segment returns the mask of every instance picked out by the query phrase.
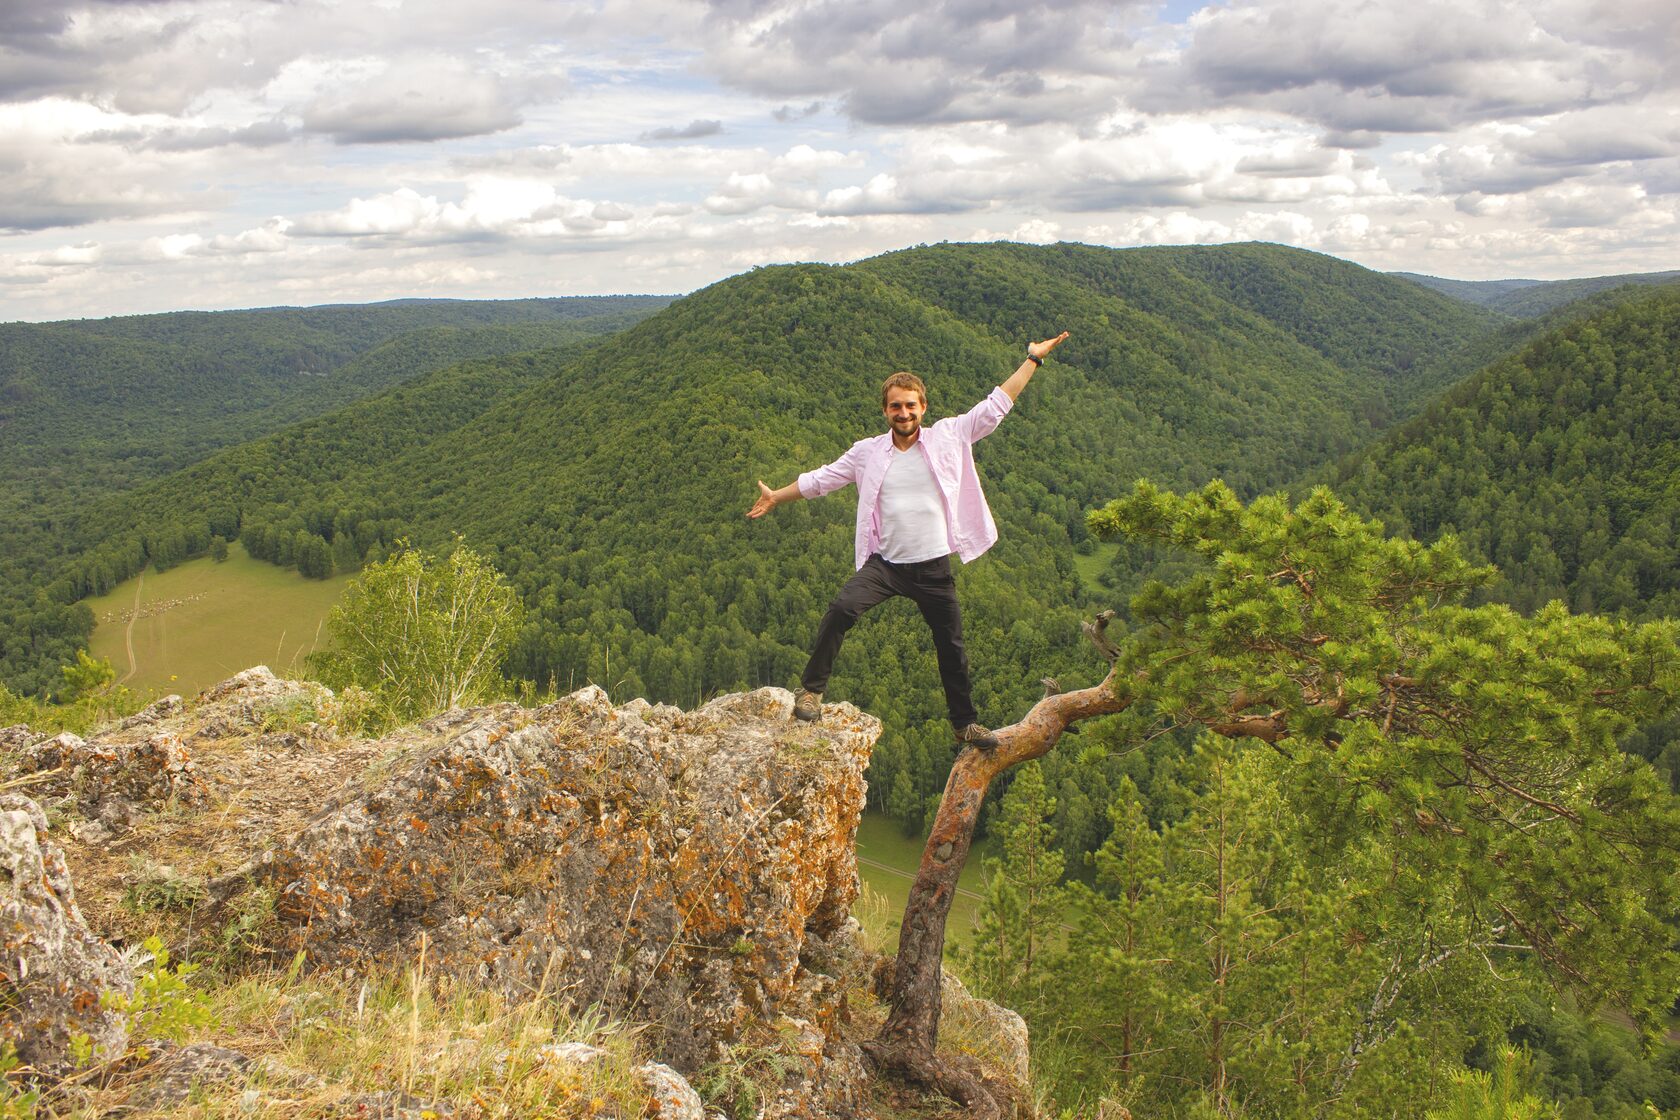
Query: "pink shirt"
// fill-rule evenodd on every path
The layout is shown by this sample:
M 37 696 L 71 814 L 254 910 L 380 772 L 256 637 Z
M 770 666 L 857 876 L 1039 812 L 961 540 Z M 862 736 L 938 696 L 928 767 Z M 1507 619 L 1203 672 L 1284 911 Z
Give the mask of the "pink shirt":
M 941 420 L 923 429 L 915 446 L 922 449 L 945 503 L 952 548 L 966 564 L 984 553 L 999 537 L 983 493 L 972 454 L 972 445 L 995 429 L 1014 404 L 1000 386 L 967 413 Z M 893 452 L 891 431 L 858 441 L 836 461 L 798 476 L 800 495 L 810 500 L 855 482 L 859 495 L 856 519 L 855 566 L 859 569 L 880 546 L 879 495 Z

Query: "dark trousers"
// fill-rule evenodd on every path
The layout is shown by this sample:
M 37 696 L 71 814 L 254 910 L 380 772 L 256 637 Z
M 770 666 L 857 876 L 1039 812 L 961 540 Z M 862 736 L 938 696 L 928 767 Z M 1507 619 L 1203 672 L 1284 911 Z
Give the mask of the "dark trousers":
M 805 690 L 824 693 L 845 634 L 866 611 L 896 595 L 908 597 L 917 605 L 932 632 L 951 723 L 959 730 L 976 721 L 966 653 L 963 642 L 961 614 L 955 591 L 955 582 L 948 556 L 911 564 L 892 564 L 874 553 L 844 586 L 827 611 L 818 628 L 813 652 L 801 680 Z

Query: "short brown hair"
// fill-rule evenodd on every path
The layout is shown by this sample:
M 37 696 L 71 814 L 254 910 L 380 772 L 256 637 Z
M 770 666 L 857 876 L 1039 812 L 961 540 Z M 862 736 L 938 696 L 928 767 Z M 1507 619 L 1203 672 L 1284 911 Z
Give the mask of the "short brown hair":
M 917 376 L 908 372 L 897 372 L 888 377 L 883 384 L 881 392 L 883 409 L 887 404 L 887 398 L 889 391 L 895 388 L 912 389 L 918 393 L 922 404 L 926 406 L 928 402 L 928 396 L 926 388 L 922 380 Z

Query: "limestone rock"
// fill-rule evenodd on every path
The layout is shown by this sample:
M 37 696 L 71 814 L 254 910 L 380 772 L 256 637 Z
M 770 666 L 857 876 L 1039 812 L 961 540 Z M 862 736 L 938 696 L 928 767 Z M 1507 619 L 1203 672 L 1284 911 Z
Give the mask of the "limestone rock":
M 200 703 L 219 700 L 235 693 L 244 693 L 244 699 L 250 700 L 279 691 L 284 682 L 274 676 L 267 666 L 256 666 L 239 673 L 202 691 L 197 698 Z
M 647 1109 L 642 1115 L 650 1120 L 704 1120 L 703 1102 L 686 1078 L 665 1064 L 648 1062 L 636 1067 L 635 1074 L 649 1094 Z M 578 1066 L 586 1066 L 609 1056 L 605 1050 L 583 1043 L 548 1044 L 539 1050 L 538 1059 L 542 1062 L 563 1062 Z
M 1023 1018 L 1013 1010 L 972 995 L 957 977 L 948 972 L 942 972 L 941 1006 L 944 1019 L 960 1024 L 970 1050 L 986 1064 L 1023 1088 L 1030 1087 L 1030 1057 L 1028 1028 Z
M 33 741 L 35 737 L 27 724 L 15 724 L 0 729 L 0 750 L 15 751 L 20 751 Z
M 129 996 L 134 988 L 129 968 L 120 953 L 90 932 L 80 912 L 62 850 L 48 839 L 47 817 L 33 801 L 14 794 L 0 794 L 0 982 L 8 991 L 0 1007 L 0 1037 L 14 1042 L 21 1059 L 50 1077 L 72 1069 L 72 1037 L 86 1035 L 95 1060 L 117 1057 L 126 1047 L 128 1027 L 124 1017 L 101 1007 L 101 997 L 109 991 Z
M 593 686 L 535 711 L 508 705 L 450 713 L 409 732 L 408 765 L 366 793 L 348 797 L 253 867 L 253 876 L 275 888 L 287 953 L 305 947 L 316 964 L 354 969 L 412 957 L 425 937 L 428 967 L 518 995 L 545 990 L 578 1007 L 600 1004 L 610 1012 L 653 1024 L 658 1054 L 681 1070 L 696 1071 L 753 1023 L 807 1013 L 801 957 L 809 932 L 825 937 L 841 928 L 859 891 L 853 850 L 865 792 L 863 773 L 880 724 L 848 705 L 828 705 L 820 726 L 791 721 L 792 694 L 777 688 L 724 697 L 690 713 L 643 703 L 616 708 Z
M 181 696 L 173 693 L 155 701 L 140 711 L 122 720 L 118 725 L 119 729 L 126 730 L 136 727 L 151 725 L 180 714 L 184 708 L 184 702 Z
M 36 773 L 61 768 L 79 753 L 85 751 L 87 744 L 81 737 L 71 732 L 65 731 L 55 736 L 31 744 L 25 749 L 22 768 L 24 773 Z
M 196 1087 L 245 1077 L 252 1066 L 252 1060 L 241 1052 L 207 1043 L 197 1043 L 179 1047 L 159 1046 L 160 1055 L 141 1071 L 142 1081 L 125 1102 L 129 1109 L 148 1110 L 171 1107 L 185 1102 Z
M 196 772 L 196 763 L 176 732 L 161 731 L 137 742 L 98 738 L 89 743 L 69 731 L 29 747 L 21 767 L 24 773 L 60 772 L 37 786 L 42 793 L 70 794 L 92 809 L 111 796 L 155 808 L 171 802 L 192 805 L 203 800 L 204 788 Z

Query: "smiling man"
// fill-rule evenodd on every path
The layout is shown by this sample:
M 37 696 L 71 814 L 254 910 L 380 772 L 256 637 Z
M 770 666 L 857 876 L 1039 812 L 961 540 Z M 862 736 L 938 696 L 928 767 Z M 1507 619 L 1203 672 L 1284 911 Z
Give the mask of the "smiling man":
M 822 697 L 845 634 L 864 612 L 894 596 L 903 595 L 916 603 L 932 632 L 949 714 L 958 742 L 987 750 L 997 745 L 996 735 L 977 721 L 950 556 L 954 551 L 967 564 L 985 552 L 997 539 L 997 529 L 983 495 L 971 446 L 996 428 L 1049 353 L 1069 336 L 1067 332 L 1029 345 L 1022 365 L 1000 386 L 969 412 L 923 427 L 928 392 L 919 377 L 903 372 L 893 374 L 882 386 L 882 410 L 890 431 L 858 441 L 835 462 L 800 475 L 797 480 L 775 491 L 759 480 L 760 495 L 746 515 L 756 519 L 785 502 L 819 497 L 852 483 L 858 486 L 854 574 L 830 606 L 820 624 L 793 711 L 797 718 L 811 722 L 820 718 Z

